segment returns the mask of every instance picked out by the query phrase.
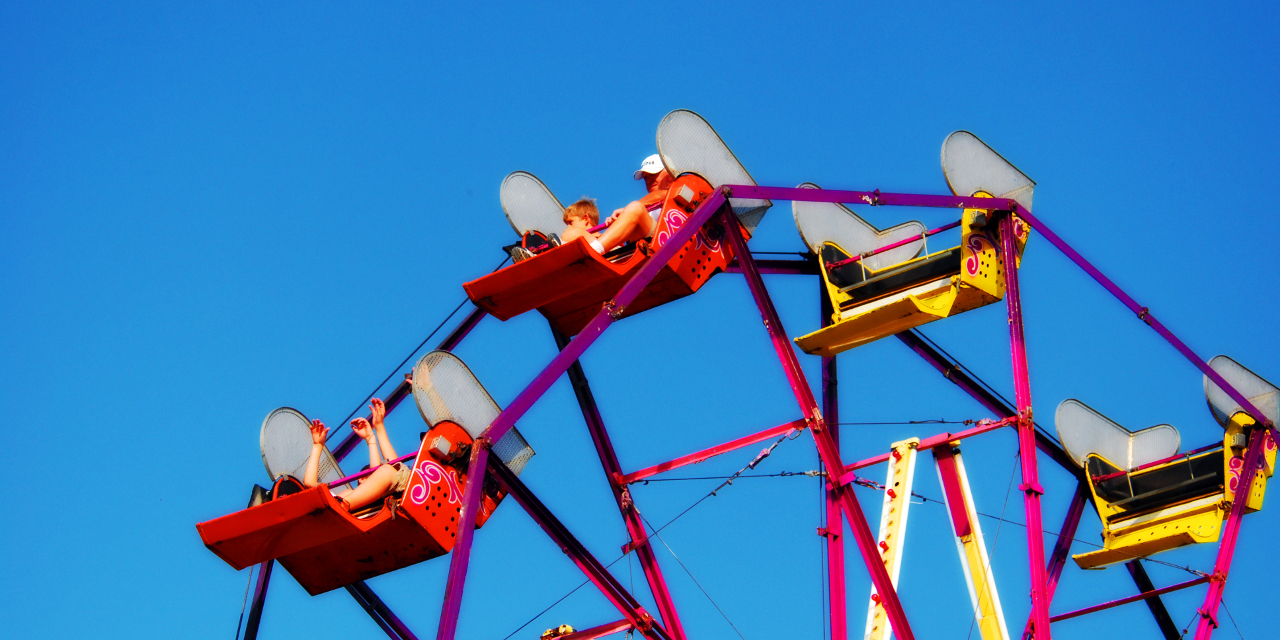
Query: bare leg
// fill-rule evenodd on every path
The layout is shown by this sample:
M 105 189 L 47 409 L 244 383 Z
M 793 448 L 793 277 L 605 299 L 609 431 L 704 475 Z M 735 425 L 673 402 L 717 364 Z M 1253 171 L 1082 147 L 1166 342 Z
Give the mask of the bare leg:
M 655 222 L 644 207 L 637 201 L 633 201 L 624 208 L 621 214 L 599 237 L 599 241 L 604 247 L 606 251 L 610 250 L 627 242 L 639 240 L 651 236 L 654 230 Z
M 336 496 L 344 500 L 353 511 L 370 504 L 389 493 L 396 478 L 397 470 L 392 465 L 382 465 L 360 483 L 356 489 L 341 492 Z

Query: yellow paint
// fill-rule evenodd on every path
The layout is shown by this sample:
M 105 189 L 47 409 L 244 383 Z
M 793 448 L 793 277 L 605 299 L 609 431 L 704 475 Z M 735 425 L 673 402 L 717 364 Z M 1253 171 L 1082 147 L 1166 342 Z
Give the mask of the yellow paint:
M 907 519 L 911 496 L 917 449 L 920 440 L 915 438 L 893 443 L 891 450 L 895 454 L 890 457 L 878 542 L 882 560 L 893 584 L 896 588 L 900 571 Z M 868 619 L 865 636 L 866 640 L 885 640 L 890 637 L 891 627 L 883 606 L 877 601 L 874 586 L 868 608 Z
M 828 356 L 934 321 L 987 305 L 1003 299 L 1005 285 L 999 246 L 991 225 L 978 229 L 971 228 L 976 216 L 989 214 L 987 210 L 965 209 L 962 218 L 962 237 L 959 274 L 939 279 L 893 295 L 869 301 L 842 311 L 840 305 L 849 303 L 852 297 L 830 282 L 824 259 L 819 257 L 824 285 L 835 311 L 832 318 L 833 324 L 823 329 L 795 339 L 802 350 L 810 354 Z M 1018 263 L 1029 234 L 1029 226 L 1015 217 Z M 867 278 L 923 261 L 942 252 L 935 252 L 879 270 L 867 269 Z M 833 243 L 827 243 L 845 253 L 850 253 Z M 977 193 L 978 197 L 991 197 L 984 193 Z M 966 265 L 974 267 L 972 275 Z
M 970 524 L 970 534 L 959 538 L 963 566 L 968 573 L 977 626 L 983 640 L 1010 640 L 1005 623 L 993 574 L 982 537 L 978 515 L 961 455 L 958 449 L 953 453 L 964 505 Z
M 1129 511 L 1122 505 L 1112 505 L 1099 496 L 1092 480 L 1089 484 L 1095 505 L 1103 523 L 1104 549 L 1072 557 L 1083 569 L 1092 569 L 1147 556 L 1187 545 L 1218 541 L 1223 521 L 1229 513 L 1234 494 L 1230 487 L 1233 459 L 1237 467 L 1243 463 L 1244 446 L 1235 447 L 1237 434 L 1245 434 L 1256 423 L 1245 413 L 1236 413 L 1224 433 L 1224 450 L 1213 450 L 1199 455 L 1217 455 L 1223 452 L 1225 482 L 1222 487 L 1197 496 L 1191 496 L 1177 504 L 1140 511 Z M 1251 484 L 1245 514 L 1261 509 L 1267 480 L 1275 471 L 1276 446 L 1264 432 L 1267 439 L 1263 468 L 1258 471 Z M 1180 459 L 1151 469 L 1155 470 L 1179 463 Z

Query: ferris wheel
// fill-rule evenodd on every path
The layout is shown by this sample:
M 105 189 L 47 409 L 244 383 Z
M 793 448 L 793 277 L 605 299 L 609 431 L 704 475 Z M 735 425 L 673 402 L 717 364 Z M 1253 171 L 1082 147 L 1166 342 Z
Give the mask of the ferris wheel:
M 1194 622 L 1197 640 L 1213 636 L 1244 516 L 1260 509 L 1275 463 L 1280 390 L 1246 365 L 1224 355 L 1206 361 L 1032 213 L 1035 182 L 974 134 L 959 130 L 944 139 L 940 160 L 950 195 L 758 185 L 705 118 L 681 109 L 664 117 L 657 129 L 658 167 L 667 178 L 627 233 L 618 233 L 626 214 L 573 231 L 572 212 L 534 174 L 514 171 L 500 185 L 502 208 L 517 237 L 506 249 L 513 262 L 462 285 L 474 308 L 432 352 L 426 353 L 355 431 L 330 448 L 322 427 L 294 408 L 276 409 L 261 424 L 261 452 L 272 486 L 255 486 L 247 509 L 197 524 L 204 545 L 233 568 L 259 567 L 245 639 L 255 637 L 272 568 L 277 561 L 311 596 L 344 587 L 391 639 L 418 638 L 363 581 L 448 555 L 449 570 L 436 638 L 455 638 L 471 553 L 486 552 L 476 533 L 491 517 L 513 517 L 512 500 L 556 543 L 617 611 L 618 619 L 549 629 L 542 637 L 582 640 L 630 631 L 655 640 L 688 638 L 650 539 L 657 533 L 639 513 L 630 485 L 745 447 L 770 443 L 742 472 L 753 468 L 781 443 L 809 432 L 825 471 L 826 536 L 848 526 L 871 583 L 864 624 L 852 636 L 913 639 L 911 604 L 897 592 L 917 465 L 925 452 L 932 456 L 970 601 L 974 627 L 984 640 L 1051 637 L 1055 622 L 1146 600 L 1166 637 L 1180 637 L 1159 597 L 1198 586 L 1206 590 Z M 579 358 L 617 321 L 695 294 L 720 273 L 742 274 L 797 406 L 794 420 L 638 470 L 622 467 Z M 1052 430 L 1034 421 L 1018 272 L 1027 246 L 1036 234 L 1060 251 L 1187 359 L 1201 374 L 1211 419 L 1223 428 L 1222 439 L 1185 446 L 1172 424 L 1129 430 L 1077 398 L 1058 403 Z M 960 431 L 929 434 L 885 444 L 881 454 L 850 463 L 841 456 L 835 375 L 825 376 L 816 395 L 801 365 L 802 354 L 820 357 L 824 372 L 834 373 L 838 354 L 886 338 L 896 338 L 991 413 Z M 536 452 L 515 426 L 555 382 L 567 373 L 628 535 L 623 550 L 638 560 L 657 611 L 650 612 L 519 477 Z M 962 453 L 968 439 L 1005 430 L 1017 432 L 1032 613 L 1026 620 L 1007 620 Z M 506 407 L 500 406 L 454 350 L 487 315 L 503 321 L 537 310 L 553 329 L 559 352 Z M 1008 402 L 916 329 L 1003 300 L 1006 306 L 1015 400 Z M 1051 604 L 1069 558 L 1084 570 L 1124 564 L 1141 591 L 1135 596 L 1051 615 Z M 807 335 L 788 334 L 762 277 L 773 272 L 817 277 L 824 325 Z M 748 244 L 764 216 L 780 201 L 788 201 L 807 254 L 793 259 L 755 259 Z M 1215 562 L 1189 581 L 1157 588 L 1144 571 L 1142 559 L 1197 543 L 1217 546 Z M 426 426 L 417 451 L 399 456 L 385 441 L 381 419 L 411 397 Z M 934 229 L 910 219 L 881 230 L 856 213 L 849 205 L 954 209 L 959 219 Z M 826 573 L 832 639 L 850 638 L 844 571 Z M 1104 533 L 1098 549 L 1071 556 L 1071 543 L 1090 503 Z M 1078 480 L 1072 496 L 1046 493 L 1038 469 L 1045 462 L 1058 465 Z M 1048 501 L 1069 505 L 1053 549 L 1044 548 L 1042 507 Z M 859 487 L 884 492 L 876 529 L 854 494 Z M 349 475 L 339 467 L 364 439 L 370 449 L 370 467 Z M 829 544 L 830 567 L 844 567 L 844 544 Z M 882 469 L 884 483 L 862 476 L 872 467 Z

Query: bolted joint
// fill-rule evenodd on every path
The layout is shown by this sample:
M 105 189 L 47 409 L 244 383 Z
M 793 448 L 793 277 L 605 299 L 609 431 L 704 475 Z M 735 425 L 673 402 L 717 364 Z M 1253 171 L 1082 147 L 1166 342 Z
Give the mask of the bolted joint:
M 1042 486 L 1037 481 L 1032 483 L 1024 483 L 1019 486 L 1020 490 L 1027 494 L 1033 494 L 1037 496 L 1042 496 L 1045 492 Z

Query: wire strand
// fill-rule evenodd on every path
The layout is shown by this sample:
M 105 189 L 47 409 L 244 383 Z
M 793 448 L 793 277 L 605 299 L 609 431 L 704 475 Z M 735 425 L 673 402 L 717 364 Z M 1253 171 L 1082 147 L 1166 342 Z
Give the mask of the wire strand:
M 660 535 L 655 531 L 652 537 L 656 537 L 663 545 L 691 579 L 713 605 L 740 638 L 745 639 L 745 637 L 722 609 L 715 601 L 682 561 Z M 640 514 L 646 525 L 652 528 L 652 526 L 644 516 Z

